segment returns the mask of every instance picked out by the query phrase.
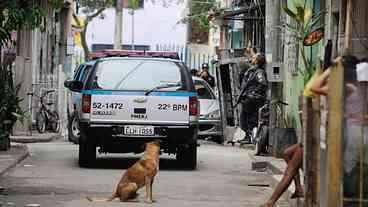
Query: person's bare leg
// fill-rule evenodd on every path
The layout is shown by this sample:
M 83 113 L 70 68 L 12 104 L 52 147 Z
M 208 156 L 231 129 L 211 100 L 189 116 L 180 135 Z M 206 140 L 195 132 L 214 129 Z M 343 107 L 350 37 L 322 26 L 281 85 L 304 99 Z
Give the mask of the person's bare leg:
M 303 197 L 304 193 L 303 189 L 301 185 L 300 178 L 299 170 L 298 168 L 297 173 L 294 177 L 295 188 L 295 192 L 291 195 L 291 198 Z M 293 156 L 298 150 L 302 150 L 300 144 L 295 144 L 291 146 L 284 150 L 283 157 L 287 164 L 288 164 L 291 159 Z
M 276 202 L 279 198 L 289 186 L 292 181 L 297 173 L 302 164 L 302 149 L 300 148 L 294 153 L 292 158 L 289 162 L 283 176 L 281 181 L 279 182 L 274 191 L 271 197 L 263 206 L 266 207 L 273 207 Z
M 301 184 L 299 170 L 298 168 L 298 171 L 296 175 L 294 176 L 295 190 L 295 191 L 291 196 L 292 200 L 294 198 L 304 197 L 304 192 L 303 188 Z

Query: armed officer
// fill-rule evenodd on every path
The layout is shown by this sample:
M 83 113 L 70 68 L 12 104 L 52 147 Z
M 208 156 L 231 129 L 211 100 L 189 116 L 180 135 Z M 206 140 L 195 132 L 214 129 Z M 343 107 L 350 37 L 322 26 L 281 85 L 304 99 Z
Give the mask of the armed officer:
M 254 53 L 254 51 L 248 47 L 246 51 L 251 57 L 251 64 L 248 70 L 243 73 L 239 75 L 240 81 L 240 95 L 237 103 L 241 103 L 242 108 L 240 118 L 240 126 L 243 131 L 247 133 L 243 140 L 240 140 L 241 143 L 250 143 L 250 137 L 252 129 L 257 126 L 258 116 L 258 109 L 264 105 L 267 97 L 268 82 L 265 69 L 266 61 L 265 56 L 261 53 Z

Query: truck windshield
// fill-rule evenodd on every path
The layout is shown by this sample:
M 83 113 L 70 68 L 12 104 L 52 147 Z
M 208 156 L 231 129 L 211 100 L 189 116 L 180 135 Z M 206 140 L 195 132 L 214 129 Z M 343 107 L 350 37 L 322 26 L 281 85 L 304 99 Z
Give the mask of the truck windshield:
M 180 67 L 176 63 L 162 60 L 155 60 L 133 59 L 129 60 L 125 59 L 118 59 L 116 60 L 110 60 L 99 63 L 96 73 L 95 82 L 98 88 L 110 90 L 149 90 L 159 85 L 168 84 L 181 84 L 181 78 Z M 164 90 L 176 90 L 180 87 L 162 89 Z

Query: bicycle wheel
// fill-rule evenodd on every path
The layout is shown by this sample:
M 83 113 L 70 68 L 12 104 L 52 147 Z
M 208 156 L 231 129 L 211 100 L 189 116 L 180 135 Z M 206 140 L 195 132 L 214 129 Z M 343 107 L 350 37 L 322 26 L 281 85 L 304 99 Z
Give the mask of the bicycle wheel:
M 36 128 L 39 133 L 44 133 L 46 130 L 46 119 L 45 115 L 42 111 L 38 111 L 40 112 L 37 112 L 36 117 Z
M 268 133 L 268 126 L 264 125 L 262 125 L 259 130 L 260 130 L 258 134 L 256 145 L 256 150 L 255 148 L 256 154 L 256 155 L 260 155 L 262 153 L 267 153 Z
M 60 130 L 60 121 L 58 113 L 55 111 L 52 112 L 52 117 L 50 121 L 51 130 L 56 133 L 58 133 Z

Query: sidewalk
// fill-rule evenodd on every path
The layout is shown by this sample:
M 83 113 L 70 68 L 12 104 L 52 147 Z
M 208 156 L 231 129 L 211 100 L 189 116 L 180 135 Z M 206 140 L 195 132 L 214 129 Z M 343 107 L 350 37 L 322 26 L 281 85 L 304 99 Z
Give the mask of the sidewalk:
M 58 135 L 60 134 L 52 133 L 47 133 L 41 134 L 34 132 L 33 131 L 32 136 L 21 135 L 13 136 L 10 137 L 11 141 L 11 148 L 7 151 L 0 151 L 0 177 L 10 169 L 15 166 L 29 155 L 29 151 L 27 145 L 22 143 L 48 142 L 49 142 L 62 136 Z
M 15 166 L 20 162 L 26 158 L 29 154 L 28 148 L 26 145 L 22 144 L 17 144 L 12 143 L 11 146 L 10 150 L 6 151 L 0 151 L 0 176 L 3 176 L 4 173 L 10 169 Z
M 43 133 L 41 134 L 36 131 L 32 131 L 32 135 L 31 136 L 24 134 L 25 135 L 19 134 L 15 136 L 10 136 L 11 142 L 22 143 L 28 143 L 45 142 L 49 142 L 61 137 L 61 135 L 57 133 Z
M 271 156 L 254 156 L 255 152 L 250 150 L 249 155 L 252 160 L 252 170 L 265 172 L 265 171 L 269 172 L 272 177 L 271 182 L 271 187 L 274 189 L 281 179 L 286 168 L 286 163 L 283 159 L 279 159 Z M 286 192 L 285 190 L 285 192 L 280 199 L 284 200 L 290 204 L 290 207 L 297 207 L 304 206 L 304 199 L 290 199 L 290 197 L 294 191 L 295 187 L 293 181 Z M 301 182 L 303 186 L 303 174 L 301 174 Z

